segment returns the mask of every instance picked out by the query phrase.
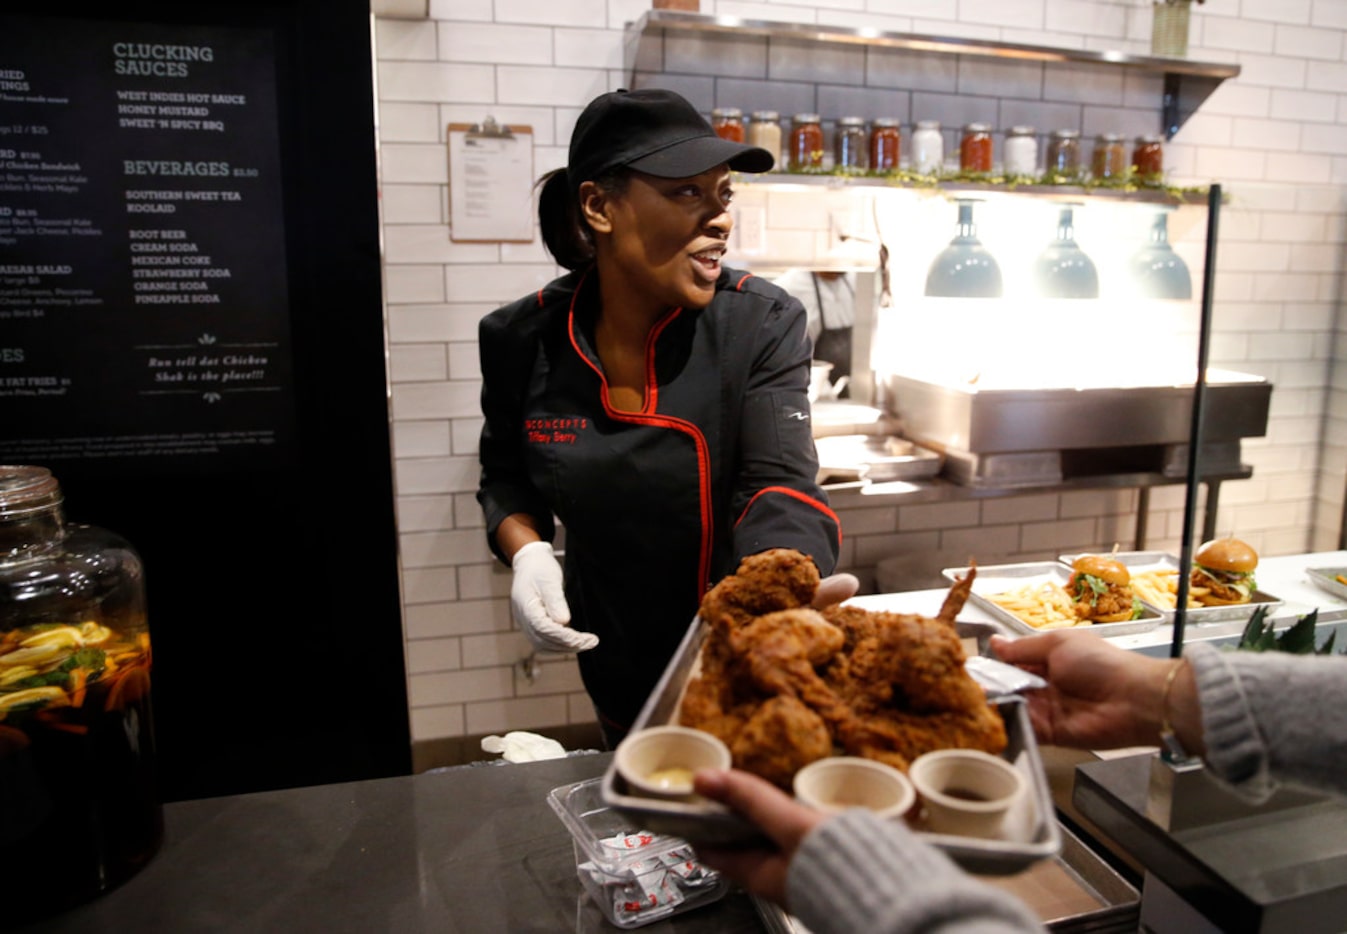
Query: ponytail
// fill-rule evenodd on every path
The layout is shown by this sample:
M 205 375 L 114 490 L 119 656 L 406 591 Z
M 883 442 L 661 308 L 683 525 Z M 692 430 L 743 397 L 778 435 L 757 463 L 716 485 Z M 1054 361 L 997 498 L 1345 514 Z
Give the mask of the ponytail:
M 538 182 L 539 191 L 538 210 L 541 234 L 545 245 L 558 264 L 569 270 L 575 270 L 590 264 L 594 258 L 594 247 L 588 226 L 581 219 L 575 194 L 570 185 L 566 168 L 558 168 L 544 175 Z
M 577 186 L 572 187 L 566 168 L 559 168 L 545 174 L 536 184 L 539 189 L 538 210 L 541 234 L 546 247 L 558 264 L 569 270 L 576 270 L 591 264 L 595 258 L 595 245 L 593 233 L 581 215 L 577 199 Z M 611 195 L 624 193 L 631 171 L 622 166 L 604 173 L 595 182 L 602 190 Z

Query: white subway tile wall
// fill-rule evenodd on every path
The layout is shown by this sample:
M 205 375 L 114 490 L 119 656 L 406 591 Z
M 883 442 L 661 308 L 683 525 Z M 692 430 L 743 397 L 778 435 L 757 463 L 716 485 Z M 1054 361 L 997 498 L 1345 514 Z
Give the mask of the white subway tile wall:
M 942 120 L 948 151 L 964 121 L 1079 127 L 1085 134 L 1154 129 L 1160 79 L 1080 65 L 1033 65 L 845 47 L 821 51 L 752 37 L 683 35 L 636 44 L 636 74 L 624 73 L 625 25 L 649 9 L 648 0 L 430 0 L 428 20 L 376 20 L 379 157 L 395 469 L 413 741 L 589 723 L 594 717 L 571 658 L 520 665 L 532 652 L 509 618 L 509 573 L 488 553 L 476 500 L 478 410 L 477 320 L 491 308 L 535 289 L 560 272 L 539 244 L 460 244 L 448 236 L 446 125 L 485 118 L 532 127 L 536 175 L 562 164 L 571 127 L 585 101 L 606 89 L 656 83 L 678 89 L 706 111 L 719 104 L 821 112 L 827 121 L 844 112 Z M 1221 183 L 1229 200 L 1221 215 L 1211 364 L 1266 376 L 1275 384 L 1267 436 L 1243 442 L 1253 478 L 1222 485 L 1217 524 L 1270 555 L 1337 547 L 1347 469 L 1347 340 L 1342 331 L 1347 222 L 1347 4 L 1336 0 L 1247 0 L 1194 7 L 1190 56 L 1242 65 L 1242 75 L 1224 83 L 1166 146 L 1166 166 L 1179 184 Z M 1139 495 L 1115 490 L 1025 494 L 949 504 L 873 505 L 853 494 L 834 497 L 844 530 L 843 564 L 873 585 L 877 568 L 961 563 L 978 554 L 1035 561 L 1069 551 L 1131 545 Z M 702 13 L 1147 54 L 1151 4 L 1138 0 L 820 0 L 800 2 L 701 0 Z M 765 218 L 764 242 L 773 254 L 806 261 L 838 248 L 829 217 L 847 209 L 813 191 L 745 196 Z M 1182 487 L 1160 487 L 1149 497 L 1148 548 L 1178 550 L 1186 501 Z M 1200 265 L 1202 230 L 1173 237 L 1180 254 Z

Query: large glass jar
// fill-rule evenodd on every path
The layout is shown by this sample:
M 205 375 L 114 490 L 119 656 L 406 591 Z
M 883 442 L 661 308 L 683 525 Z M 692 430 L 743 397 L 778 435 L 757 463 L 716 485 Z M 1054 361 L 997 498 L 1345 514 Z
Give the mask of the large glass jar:
M 819 115 L 815 113 L 801 113 L 793 116 L 788 153 L 790 167 L 795 170 L 818 169 L 822 167 L 825 151 L 824 138 Z
M 133 546 L 108 530 L 65 522 L 60 486 L 46 467 L 0 466 L 0 876 L 5 894 L 4 922 L 46 915 L 88 899 L 127 880 L 157 852 L 162 838 L 162 813 L 157 790 L 150 684 L 151 656 L 142 564 Z

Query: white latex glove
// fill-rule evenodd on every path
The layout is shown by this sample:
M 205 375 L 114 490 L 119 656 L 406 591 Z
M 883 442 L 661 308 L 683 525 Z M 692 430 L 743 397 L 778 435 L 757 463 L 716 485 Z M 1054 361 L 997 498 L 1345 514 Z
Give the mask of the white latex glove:
M 812 605 L 816 609 L 823 609 L 830 606 L 842 603 L 856 595 L 859 589 L 859 579 L 850 573 L 838 573 L 822 579 L 817 589 Z
M 571 616 L 564 594 L 562 569 L 556 559 L 550 543 L 541 540 L 524 545 L 512 558 L 513 578 L 511 596 L 513 617 L 533 646 L 540 651 L 559 653 L 577 652 L 594 648 L 599 643 L 596 635 L 575 630 L 568 626 Z

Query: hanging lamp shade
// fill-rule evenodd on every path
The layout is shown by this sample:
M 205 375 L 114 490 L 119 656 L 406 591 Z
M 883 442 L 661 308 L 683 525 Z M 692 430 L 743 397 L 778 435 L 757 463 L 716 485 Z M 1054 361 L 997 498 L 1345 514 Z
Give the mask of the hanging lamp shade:
M 958 231 L 948 246 L 938 254 L 929 267 L 924 294 L 934 297 L 995 298 L 1004 294 L 1001 270 L 995 259 L 978 240 L 973 219 L 973 200 L 958 200 Z

